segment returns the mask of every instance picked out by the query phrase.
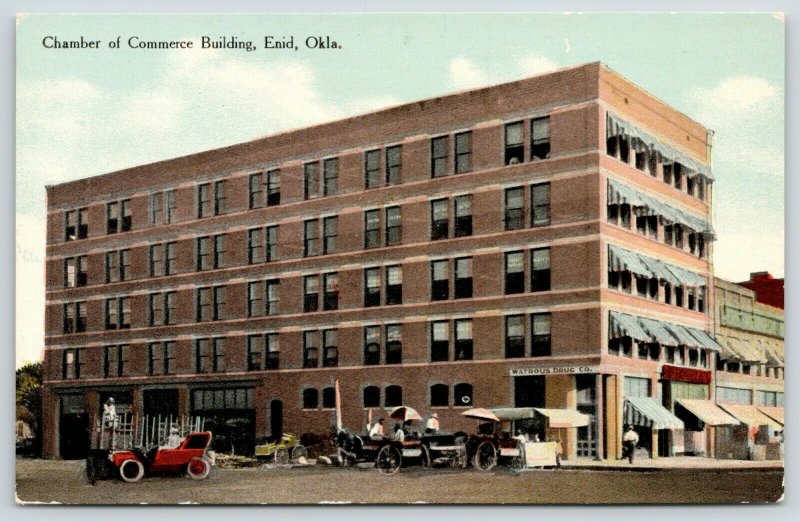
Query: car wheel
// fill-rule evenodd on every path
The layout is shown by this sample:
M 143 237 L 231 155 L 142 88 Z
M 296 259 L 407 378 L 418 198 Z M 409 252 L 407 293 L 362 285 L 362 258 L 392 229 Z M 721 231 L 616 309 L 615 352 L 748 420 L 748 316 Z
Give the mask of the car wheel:
M 200 457 L 193 457 L 187 465 L 187 475 L 194 480 L 201 480 L 207 478 L 210 472 L 211 467 L 210 463 L 207 459 Z
M 402 456 L 400 452 L 397 448 L 390 445 L 385 445 L 379 452 L 377 456 L 376 463 L 378 469 L 380 473 L 389 475 L 397 472 L 400 468 L 402 460 Z
M 292 448 L 291 453 L 291 459 L 296 461 L 302 458 L 308 458 L 308 453 L 306 447 L 298 444 Z
M 482 471 L 489 471 L 496 465 L 497 461 L 496 449 L 492 443 L 488 441 L 484 441 L 477 448 L 473 461 L 473 466 Z
M 275 464 L 288 464 L 289 460 L 289 451 L 285 448 L 277 448 L 274 454 L 274 460 Z
M 121 478 L 126 482 L 131 483 L 137 482 L 144 476 L 144 467 L 142 463 L 137 460 L 130 459 L 123 461 L 119 469 Z

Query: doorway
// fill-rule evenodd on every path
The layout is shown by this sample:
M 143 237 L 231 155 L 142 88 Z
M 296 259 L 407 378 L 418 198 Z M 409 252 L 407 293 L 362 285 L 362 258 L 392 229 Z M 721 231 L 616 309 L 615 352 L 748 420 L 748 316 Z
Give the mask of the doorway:
M 59 454 L 64 460 L 82 459 L 87 457 L 89 446 L 89 418 L 85 410 L 85 401 L 83 395 L 63 395 L 61 399 L 59 422 Z
M 275 399 L 270 402 L 270 427 L 271 437 L 278 441 L 283 434 L 283 410 L 282 401 Z

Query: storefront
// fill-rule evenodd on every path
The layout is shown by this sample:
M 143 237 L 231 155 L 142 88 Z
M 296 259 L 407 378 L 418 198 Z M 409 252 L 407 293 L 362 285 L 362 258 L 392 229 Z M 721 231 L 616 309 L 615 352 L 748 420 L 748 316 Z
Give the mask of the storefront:
M 716 458 L 732 458 L 741 456 L 737 448 L 735 433 L 737 428 L 741 423 L 735 418 L 727 413 L 710 400 L 679 398 L 674 401 L 674 410 L 677 417 L 684 421 L 686 432 L 700 432 L 705 433 L 709 440 L 709 457 Z
M 678 399 L 705 400 L 710 400 L 710 386 L 712 375 L 710 370 L 665 364 L 662 368 L 661 379 L 663 404 L 672 413 L 676 412 L 675 404 Z M 685 425 L 682 434 L 673 433 L 672 454 L 679 455 L 689 455 L 704 456 L 712 454 L 710 434 L 704 423 L 692 423 Z
M 255 445 L 255 410 L 253 404 L 253 388 L 238 387 L 236 388 L 220 388 L 198 389 L 192 389 L 191 415 L 202 417 L 204 421 L 204 429 L 213 433 L 212 449 L 219 452 L 249 455 L 253 453 Z
M 86 457 L 89 447 L 90 422 L 86 407 L 85 394 L 79 394 L 66 394 L 60 396 L 59 435 L 59 455 L 64 459 L 82 459 Z

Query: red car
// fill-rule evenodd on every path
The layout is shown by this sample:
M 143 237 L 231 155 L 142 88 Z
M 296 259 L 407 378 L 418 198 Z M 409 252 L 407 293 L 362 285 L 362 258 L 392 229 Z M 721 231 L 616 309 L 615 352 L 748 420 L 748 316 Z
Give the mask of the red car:
M 127 450 L 113 451 L 108 457 L 114 467 L 118 469 L 120 477 L 127 482 L 138 482 L 145 474 L 164 473 L 185 473 L 193 479 L 198 480 L 205 479 L 210 473 L 211 465 L 206 456 L 206 450 L 210 443 L 212 436 L 211 432 L 192 432 L 184 439 L 177 448 L 169 449 L 157 447 L 146 453 L 135 450 Z

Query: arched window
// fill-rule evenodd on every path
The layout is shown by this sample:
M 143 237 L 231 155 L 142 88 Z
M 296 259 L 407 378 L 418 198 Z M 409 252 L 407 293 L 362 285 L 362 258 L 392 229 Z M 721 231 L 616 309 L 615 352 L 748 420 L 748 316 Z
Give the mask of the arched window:
M 402 387 L 397 385 L 391 385 L 386 387 L 385 392 L 385 400 L 384 407 L 391 407 L 398 406 L 402 405 Z
M 435 384 L 430 387 L 430 406 L 449 406 L 449 389 L 448 385 L 444 384 Z
M 322 408 L 335 408 L 335 391 L 334 387 L 327 387 L 322 390 Z
M 318 391 L 312 388 L 308 388 L 303 390 L 303 409 L 314 409 L 318 408 L 319 402 L 319 398 Z
M 459 383 L 454 386 L 454 406 L 471 406 L 473 402 L 473 388 L 471 384 L 465 383 Z
M 380 407 L 380 388 L 376 386 L 367 386 L 363 391 L 363 403 L 364 407 Z

